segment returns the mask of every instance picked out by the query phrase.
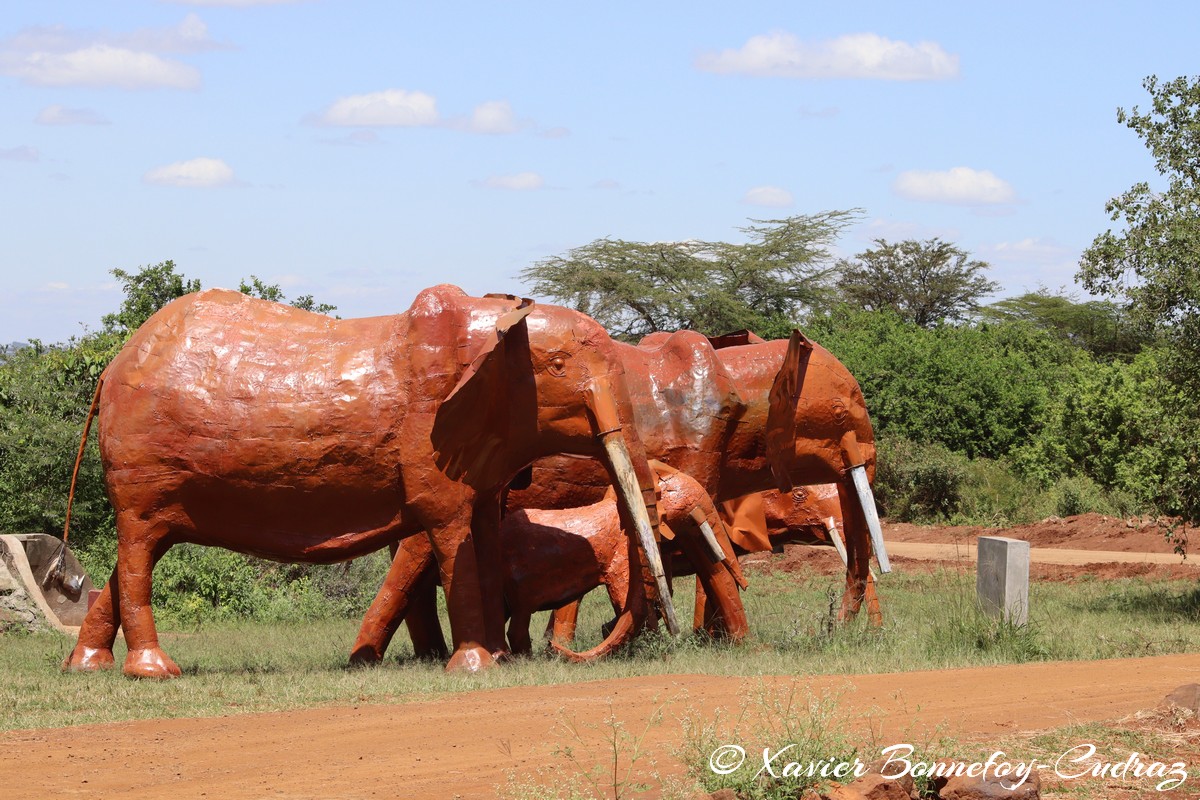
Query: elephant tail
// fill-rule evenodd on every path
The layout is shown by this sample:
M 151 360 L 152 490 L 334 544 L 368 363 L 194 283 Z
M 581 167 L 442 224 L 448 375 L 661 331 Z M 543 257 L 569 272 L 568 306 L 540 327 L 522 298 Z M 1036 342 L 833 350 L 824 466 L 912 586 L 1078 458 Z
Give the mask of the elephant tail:
M 104 380 L 103 373 L 98 380 L 84 425 L 80 445 L 74 465 L 69 490 L 62 541 L 64 548 L 68 540 L 72 510 L 78 475 L 89 435 L 91 423 L 98 408 L 100 393 Z

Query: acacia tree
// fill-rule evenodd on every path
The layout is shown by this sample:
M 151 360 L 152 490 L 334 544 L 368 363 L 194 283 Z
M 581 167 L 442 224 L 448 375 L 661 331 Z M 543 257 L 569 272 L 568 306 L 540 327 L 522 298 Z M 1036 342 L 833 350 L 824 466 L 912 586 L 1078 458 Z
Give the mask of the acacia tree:
M 1152 108 L 1144 114 L 1136 105 L 1131 112 L 1118 108 L 1117 120 L 1135 132 L 1151 152 L 1157 172 L 1166 180 L 1166 189 L 1156 189 L 1144 180 L 1105 204 L 1111 221 L 1124 224 L 1124 232 L 1107 231 L 1097 236 L 1081 258 L 1078 278 L 1088 290 L 1127 301 L 1132 312 L 1146 321 L 1162 326 L 1182 357 L 1177 365 L 1193 379 L 1200 379 L 1200 78 L 1180 77 L 1165 83 L 1150 75 L 1142 84 L 1152 99 Z
M 990 267 L 986 262 L 971 259 L 967 252 L 935 237 L 927 241 L 907 240 L 895 244 L 876 238 L 875 245 L 854 257 L 840 261 L 837 288 L 846 303 L 872 311 L 891 310 L 904 320 L 928 328 L 944 321 L 962 321 L 979 308 L 980 301 L 987 295 L 998 290 L 999 285 L 987 279 L 982 273 Z
M 1115 358 L 1130 359 L 1152 341 L 1149 332 L 1134 324 L 1119 305 L 1111 301 L 1093 300 L 1081 302 L 1070 296 L 1052 293 L 1044 287 L 1037 291 L 1001 300 L 981 309 L 981 317 L 990 320 L 1023 320 L 1054 334 L 1063 340 L 1086 350 L 1097 358 L 1108 360 Z
M 802 215 L 776 220 L 751 220 L 751 225 L 739 229 L 749 240 L 743 243 L 699 241 L 646 243 L 604 238 L 562 254 L 544 259 L 521 271 L 520 276 L 534 294 L 549 297 L 592 316 L 617 337 L 632 341 L 654 331 L 689 329 L 712 335 L 747 327 L 765 335 L 785 335 L 799 311 L 822 302 L 831 268 L 829 248 L 842 230 L 860 217 L 858 209 Z

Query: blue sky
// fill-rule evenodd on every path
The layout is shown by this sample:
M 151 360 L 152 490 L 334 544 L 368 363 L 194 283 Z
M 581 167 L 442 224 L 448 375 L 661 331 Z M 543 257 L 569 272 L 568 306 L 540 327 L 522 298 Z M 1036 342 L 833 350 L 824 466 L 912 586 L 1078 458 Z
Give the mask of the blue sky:
M 0 36 L 0 343 L 21 339 L 65 340 L 116 307 L 122 295 L 108 272 L 174 259 L 182 272 L 210 286 L 233 286 L 250 274 L 337 306 L 342 317 L 400 312 L 424 286 L 453 281 L 473 293 L 522 290 L 516 274 L 534 261 L 608 235 L 633 240 L 736 239 L 746 221 L 858 206 L 865 216 L 838 244 L 840 254 L 860 253 L 872 240 L 943 237 L 991 263 L 1005 294 L 1071 284 L 1079 252 L 1108 225 L 1105 200 L 1154 173 L 1150 157 L 1134 134 L 1114 121 L 1117 106 L 1149 105 L 1141 80 L 1196 73 L 1197 11 L 1192 3 L 854 3 L 742 2 L 420 4 L 347 0 L 68 1 L 4 3 Z

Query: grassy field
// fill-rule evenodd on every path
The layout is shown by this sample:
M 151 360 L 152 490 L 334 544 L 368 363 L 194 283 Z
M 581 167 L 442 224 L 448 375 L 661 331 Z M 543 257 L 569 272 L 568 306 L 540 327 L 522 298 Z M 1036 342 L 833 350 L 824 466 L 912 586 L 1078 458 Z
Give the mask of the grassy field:
M 331 620 L 297 623 L 225 623 L 162 631 L 162 643 L 184 670 L 184 679 L 159 683 L 130 682 L 117 672 L 85 675 L 61 674 L 58 666 L 74 642 L 56 634 L 0 636 L 0 726 L 9 729 L 61 726 L 129 719 L 217 715 L 287 709 L 328 704 L 384 703 L 501 686 L 554 684 L 637 675 L 691 673 L 736 675 L 888 672 L 1048 660 L 1109 658 L 1200 651 L 1200 613 L 1200 590 L 1192 582 L 1149 582 L 1139 579 L 1035 584 L 1031 590 L 1031 624 L 1017 629 L 982 617 L 974 603 L 974 573 L 890 574 L 880 586 L 886 625 L 872 630 L 861 620 L 843 627 L 831 626 L 830 607 L 841 588 L 838 581 L 824 576 L 754 573 L 745 600 L 754 635 L 739 648 L 688 637 L 645 636 L 627 654 L 593 665 L 572 665 L 545 654 L 519 660 L 480 676 L 444 675 L 440 664 L 414 660 L 401 632 L 382 666 L 358 670 L 345 667 L 359 620 Z M 597 642 L 599 625 L 611 614 L 596 593 L 585 602 L 580 625 L 584 647 Z M 690 582 L 680 582 L 675 602 L 686 614 L 692 607 Z M 545 615 L 537 616 L 533 625 L 544 625 Z

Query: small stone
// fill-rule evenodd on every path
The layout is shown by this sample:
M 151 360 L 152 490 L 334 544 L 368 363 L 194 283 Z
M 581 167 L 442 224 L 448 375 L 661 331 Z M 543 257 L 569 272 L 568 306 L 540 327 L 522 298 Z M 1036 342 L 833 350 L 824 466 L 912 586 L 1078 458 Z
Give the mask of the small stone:
M 968 776 L 951 777 L 940 786 L 936 795 L 939 800 L 1034 800 L 1040 800 L 1040 777 L 1035 769 L 1023 784 L 1017 787 L 1008 788 L 1014 782 L 1012 775 L 1000 780 L 993 775 L 972 777 Z
M 857 789 L 847 786 L 837 782 L 831 782 L 828 788 L 818 796 L 823 800 L 867 800 Z
M 1180 686 L 1167 695 L 1165 699 L 1166 704 L 1188 709 L 1196 713 L 1200 714 L 1200 684 L 1193 683 Z
M 708 796 L 709 800 L 738 800 L 736 792 L 731 788 L 723 788 L 709 794 Z
M 914 782 L 911 776 L 907 774 L 897 777 L 890 778 L 876 772 L 866 774 L 847 785 L 856 790 L 867 800 L 911 800 L 914 786 Z

